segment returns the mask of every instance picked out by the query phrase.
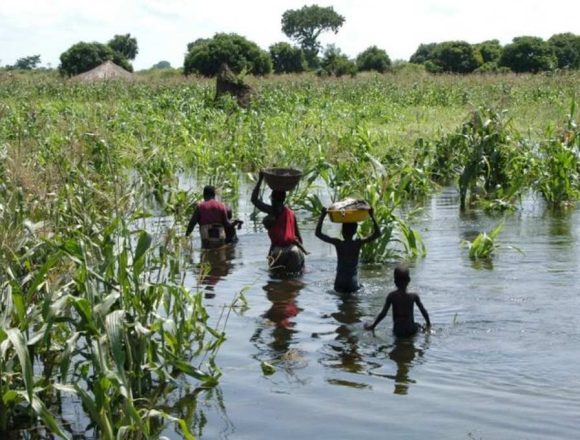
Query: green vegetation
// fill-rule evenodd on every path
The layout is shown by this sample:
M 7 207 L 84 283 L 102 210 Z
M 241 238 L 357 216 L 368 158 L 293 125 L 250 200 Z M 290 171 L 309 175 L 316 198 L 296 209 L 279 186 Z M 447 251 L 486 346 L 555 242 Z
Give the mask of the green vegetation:
M 300 9 L 294 10 L 288 10 L 284 12 L 281 22 L 284 34 L 299 43 L 304 52 L 309 65 L 312 69 L 318 67 L 318 61 L 317 57 L 321 46 L 318 40 L 321 33 L 331 31 L 336 34 L 340 28 L 344 24 L 345 18 L 336 12 L 332 6 L 326 7 L 321 7 L 317 5 L 304 6 Z
M 523 191 L 534 191 L 542 196 L 548 209 L 564 209 L 580 199 L 580 135 L 575 106 L 580 84 L 578 72 L 546 75 L 438 76 L 408 69 L 401 74 L 362 73 L 355 78 L 319 78 L 311 74 L 247 79 L 257 92 L 249 109 L 214 103 L 214 81 L 174 75 L 129 83 L 75 83 L 44 72 L 0 73 L 0 434 L 32 427 L 71 437 L 70 422 L 57 410 L 63 395 L 74 395 L 99 438 L 155 438 L 169 422 L 187 439 L 196 427 L 195 411 L 179 411 L 171 406 L 176 392 L 199 395 L 218 383 L 221 373 L 214 359 L 225 336 L 225 319 L 211 328 L 200 294 L 184 285 L 185 274 L 191 271 L 191 248 L 181 238 L 194 194 L 179 186 L 184 177 L 219 183 L 225 196 L 235 203 L 246 175 L 268 166 L 294 166 L 303 169 L 305 178 L 290 202 L 314 214 L 319 212 L 326 192 L 333 201 L 349 195 L 370 200 L 383 232 L 381 239 L 363 249 L 362 260 L 380 263 L 393 256 L 421 257 L 426 251 L 409 213 L 442 185 L 455 185 L 461 193 L 465 208 L 515 209 Z M 480 241 L 484 249 L 495 249 L 492 233 Z M 371 225 L 363 223 L 359 233 L 366 235 Z M 244 307 L 241 295 L 231 307 Z M 262 365 L 264 375 L 271 371 L 268 365 Z
M 272 69 L 272 63 L 269 54 L 261 49 L 254 43 L 239 35 L 235 34 L 218 33 L 211 39 L 200 39 L 188 44 L 188 50 L 184 62 L 184 75 L 195 73 L 210 77 L 217 74 L 222 64 L 226 63 L 234 73 L 243 72 L 258 75 L 264 75 L 270 73 Z
M 108 45 L 96 42 L 89 43 L 85 42 L 79 42 L 72 46 L 60 56 L 60 61 L 59 70 L 62 75 L 68 77 L 80 74 L 90 70 L 98 66 L 106 61 L 111 61 L 129 71 L 133 71 L 132 67 L 125 55 L 115 50 Z
M 270 56 L 272 60 L 273 68 L 274 72 L 279 74 L 282 73 L 299 73 L 305 71 L 307 67 L 306 59 L 303 50 L 300 48 L 294 47 L 287 43 L 283 42 L 279 42 L 269 47 Z
M 469 257 L 474 260 L 483 259 L 488 259 L 492 257 L 494 253 L 500 246 L 496 243 L 496 239 L 503 228 L 503 223 L 498 223 L 489 233 L 483 232 L 478 234 L 473 241 L 463 241 L 462 244 L 468 247 Z
M 371 46 L 358 55 L 356 61 L 357 67 L 359 71 L 369 71 L 373 70 L 382 73 L 386 72 L 391 65 L 391 61 L 386 51 L 375 46 Z
M 554 35 L 546 41 L 539 37 L 525 36 L 515 37 L 511 43 L 502 48 L 498 40 L 489 40 L 473 45 L 463 41 L 448 41 L 437 43 L 421 44 L 410 58 L 410 63 L 423 64 L 431 73 L 451 72 L 456 73 L 487 72 L 504 73 L 509 70 L 518 73 L 530 72 L 534 73 L 553 70 L 557 68 L 564 69 L 578 69 L 580 65 L 580 36 L 570 33 Z
M 107 43 L 110 48 L 114 51 L 122 55 L 128 60 L 134 60 L 138 53 L 138 47 L 137 40 L 129 34 L 123 35 L 116 35 Z

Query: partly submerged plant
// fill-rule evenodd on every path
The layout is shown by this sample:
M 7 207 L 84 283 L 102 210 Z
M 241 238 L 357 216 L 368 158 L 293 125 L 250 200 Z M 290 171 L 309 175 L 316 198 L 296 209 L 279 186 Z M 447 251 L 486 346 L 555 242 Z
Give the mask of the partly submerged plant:
M 496 240 L 503 228 L 504 222 L 502 221 L 495 226 L 489 233 L 485 232 L 482 232 L 477 235 L 473 241 L 462 240 L 461 245 L 468 247 L 468 255 L 473 260 L 484 260 L 492 258 L 496 250 L 503 246 L 498 244 Z M 509 248 L 521 252 L 521 250 L 514 246 L 506 246 Z
M 489 233 L 482 232 L 477 235 L 473 241 L 462 240 L 462 244 L 468 248 L 468 254 L 471 259 L 484 259 L 491 258 L 493 254 L 500 246 L 495 241 L 503 228 L 503 221 L 494 227 Z

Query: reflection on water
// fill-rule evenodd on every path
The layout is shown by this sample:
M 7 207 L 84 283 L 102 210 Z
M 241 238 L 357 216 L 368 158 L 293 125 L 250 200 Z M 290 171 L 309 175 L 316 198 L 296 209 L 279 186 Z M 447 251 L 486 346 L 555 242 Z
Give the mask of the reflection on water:
M 357 373 L 365 369 L 363 358 L 359 352 L 358 347 L 358 336 L 352 329 L 352 325 L 361 321 L 362 314 L 359 309 L 360 298 L 359 293 L 340 293 L 332 292 L 330 295 L 336 296 L 337 302 L 338 310 L 330 315 L 335 321 L 339 324 L 334 331 L 335 336 L 334 341 L 328 344 L 328 358 L 323 363 L 334 368 L 339 368 L 348 372 Z
M 296 332 L 294 319 L 301 311 L 297 304 L 297 297 L 304 284 L 300 279 L 293 278 L 291 279 L 271 279 L 261 288 L 266 292 L 266 297 L 271 304 L 268 310 L 266 310 L 262 316 L 265 320 L 257 328 L 251 340 L 258 345 L 266 356 L 267 360 L 275 360 L 292 361 L 291 356 L 288 352 L 292 343 L 292 337 Z M 265 351 L 263 347 L 268 347 Z
M 410 378 L 410 371 L 413 365 L 417 363 L 428 347 L 429 339 L 429 335 L 426 335 L 423 347 L 417 347 L 415 340 L 417 336 L 409 338 L 395 338 L 393 346 L 387 347 L 380 347 L 379 351 L 389 350 L 388 356 L 396 365 L 396 375 L 385 374 L 384 376 L 394 380 L 394 394 L 405 395 L 408 393 L 409 385 L 417 382 Z M 381 375 L 379 372 L 375 375 Z
M 200 283 L 204 287 L 205 297 L 208 298 L 215 296 L 215 285 L 229 274 L 233 267 L 233 261 L 236 251 L 234 245 L 226 245 L 221 247 L 213 249 L 202 249 L 200 259 Z

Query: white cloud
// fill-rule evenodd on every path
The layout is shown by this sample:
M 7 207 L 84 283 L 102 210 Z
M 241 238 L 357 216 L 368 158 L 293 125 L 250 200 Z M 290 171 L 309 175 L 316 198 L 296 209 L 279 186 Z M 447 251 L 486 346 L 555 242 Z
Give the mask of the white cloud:
M 138 39 L 140 51 L 134 64 L 138 68 L 146 68 L 164 58 L 177 67 L 182 64 L 187 43 L 201 37 L 209 37 L 218 32 L 236 32 L 256 42 L 264 48 L 277 41 L 287 40 L 280 28 L 281 15 L 285 10 L 299 8 L 306 4 L 332 5 L 336 11 L 345 16 L 346 22 L 338 34 L 324 34 L 321 39 L 322 44 L 334 43 L 352 57 L 372 44 L 387 50 L 392 59 L 408 59 L 420 43 L 459 39 L 475 42 L 496 38 L 505 44 L 517 35 L 534 35 L 546 38 L 555 33 L 566 32 L 580 33 L 580 2 L 575 0 L 553 0 L 549 2 L 537 0 L 488 0 L 484 2 L 464 0 L 408 0 L 404 1 L 364 0 L 309 1 L 303 0 L 225 0 L 212 2 L 205 0 L 1 0 L 0 5 L 0 59 L 2 64 L 13 63 L 19 57 L 40 53 L 44 63 L 58 64 L 59 55 L 77 41 L 108 41 L 114 34 L 130 33 Z

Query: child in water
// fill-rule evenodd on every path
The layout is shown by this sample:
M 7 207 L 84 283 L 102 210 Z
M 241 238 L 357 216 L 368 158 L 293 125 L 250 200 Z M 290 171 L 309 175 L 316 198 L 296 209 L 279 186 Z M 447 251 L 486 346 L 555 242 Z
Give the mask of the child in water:
M 421 301 L 418 294 L 407 292 L 407 287 L 410 281 L 410 277 L 408 269 L 402 266 L 397 266 L 394 271 L 394 281 L 397 289 L 388 294 L 386 300 L 384 307 L 372 324 L 365 323 L 364 329 L 374 331 L 375 327 L 382 321 L 387 314 L 391 304 L 393 307 L 393 332 L 398 337 L 408 337 L 413 335 L 421 329 L 421 326 L 414 321 L 414 305 L 417 305 L 426 323 L 428 329 L 431 325 L 428 313 Z
M 368 237 L 361 239 L 354 239 L 358 227 L 357 223 L 343 223 L 342 228 L 342 235 L 344 240 L 330 237 L 322 232 L 322 225 L 327 212 L 326 208 L 323 208 L 316 228 L 315 235 L 323 241 L 335 245 L 337 256 L 337 271 L 334 285 L 334 289 L 338 292 L 343 293 L 348 293 L 357 291 L 360 287 L 358 279 L 358 265 L 361 246 L 376 239 L 380 236 L 380 229 L 377 223 L 372 208 L 368 211 L 373 222 L 374 228 L 373 234 Z

